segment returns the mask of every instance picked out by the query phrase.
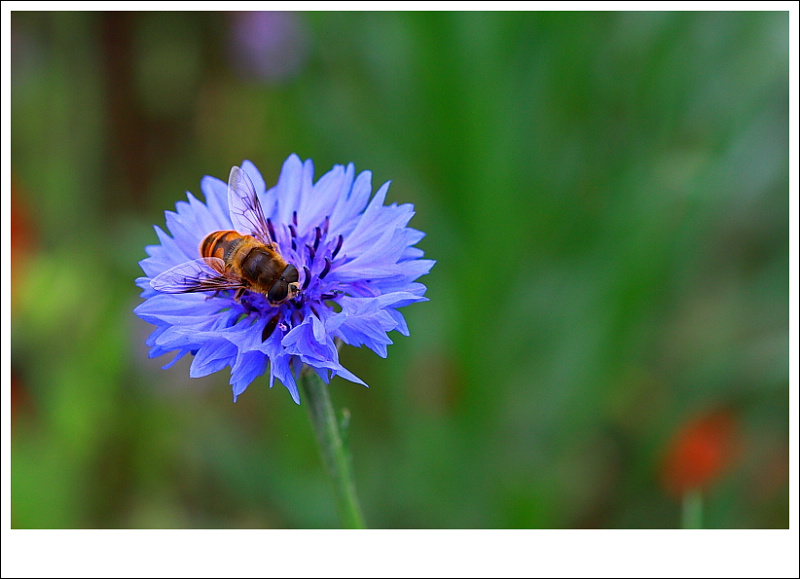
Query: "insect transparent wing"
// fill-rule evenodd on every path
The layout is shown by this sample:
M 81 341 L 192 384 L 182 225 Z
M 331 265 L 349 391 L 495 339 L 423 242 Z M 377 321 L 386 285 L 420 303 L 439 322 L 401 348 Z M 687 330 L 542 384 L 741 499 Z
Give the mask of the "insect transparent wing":
M 229 175 L 228 193 L 229 212 L 234 226 L 239 233 L 252 235 L 270 247 L 274 247 L 268 228 L 267 223 L 262 207 L 251 179 L 239 166 L 233 166 Z
M 151 287 L 159 292 L 173 294 L 212 291 L 219 291 L 229 289 L 239 289 L 243 287 L 242 281 L 225 276 L 225 264 L 220 258 L 206 257 L 180 264 L 161 273 L 150 281 Z

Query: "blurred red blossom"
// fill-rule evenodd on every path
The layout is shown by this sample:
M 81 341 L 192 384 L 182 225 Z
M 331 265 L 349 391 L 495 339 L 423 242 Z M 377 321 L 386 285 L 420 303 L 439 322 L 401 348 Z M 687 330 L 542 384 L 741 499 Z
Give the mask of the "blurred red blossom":
M 32 225 L 26 205 L 20 197 L 20 191 L 12 176 L 11 185 L 11 212 L 10 227 L 11 233 L 10 240 L 11 258 L 10 262 L 11 270 L 11 278 L 10 283 L 12 310 L 19 279 L 24 269 L 28 256 L 34 251 L 36 234 Z
M 706 488 L 720 477 L 733 464 L 737 451 L 738 444 L 737 437 L 738 423 L 734 414 L 727 410 L 716 410 L 696 417 L 684 423 L 675 433 L 669 443 L 661 465 L 661 482 L 668 492 L 679 497 L 689 491 Z

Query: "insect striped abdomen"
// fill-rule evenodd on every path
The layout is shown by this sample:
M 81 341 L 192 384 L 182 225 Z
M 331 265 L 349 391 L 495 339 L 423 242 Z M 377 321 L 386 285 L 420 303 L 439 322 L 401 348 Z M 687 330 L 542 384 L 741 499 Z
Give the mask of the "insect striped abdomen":
M 214 232 L 206 236 L 201 243 L 200 248 L 200 253 L 202 257 L 216 257 L 223 260 L 227 264 L 245 239 L 242 235 L 235 231 L 230 230 L 228 231 L 220 231 Z

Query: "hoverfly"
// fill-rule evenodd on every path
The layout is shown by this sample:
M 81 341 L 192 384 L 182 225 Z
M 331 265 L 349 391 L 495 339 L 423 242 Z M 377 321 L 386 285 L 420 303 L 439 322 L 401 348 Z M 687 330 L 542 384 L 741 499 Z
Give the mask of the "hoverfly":
M 171 294 L 235 290 L 237 301 L 247 290 L 265 295 L 270 305 L 276 306 L 300 294 L 299 273 L 295 266 L 286 262 L 270 234 L 270 229 L 251 179 L 241 167 L 235 166 L 231 169 L 228 185 L 228 200 L 230 216 L 236 230 L 214 231 L 205 236 L 199 246 L 200 258 L 176 266 L 161 273 L 151 280 L 151 287 L 160 292 Z

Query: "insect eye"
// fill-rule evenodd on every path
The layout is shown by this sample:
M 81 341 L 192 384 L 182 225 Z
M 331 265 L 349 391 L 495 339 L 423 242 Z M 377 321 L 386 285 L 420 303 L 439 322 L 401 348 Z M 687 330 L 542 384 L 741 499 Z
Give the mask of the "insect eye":
M 294 265 L 290 264 L 284 269 L 281 277 L 285 280 L 290 283 L 298 282 L 299 278 L 299 274 L 297 269 Z
M 288 291 L 288 285 L 286 281 L 282 279 L 278 279 L 271 287 L 268 293 L 268 300 L 273 303 L 278 303 L 282 301 L 287 297 Z

